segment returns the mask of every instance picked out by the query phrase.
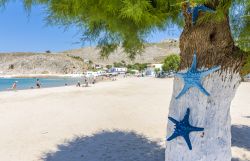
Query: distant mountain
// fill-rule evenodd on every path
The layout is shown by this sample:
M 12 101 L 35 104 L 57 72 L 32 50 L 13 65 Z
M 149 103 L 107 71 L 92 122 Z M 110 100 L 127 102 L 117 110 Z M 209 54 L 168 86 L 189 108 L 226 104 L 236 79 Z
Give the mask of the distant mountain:
M 99 50 L 93 47 L 87 47 L 79 49 L 71 50 L 58 53 L 0 53 L 0 75 L 19 74 L 73 74 L 82 73 L 84 68 L 86 68 L 86 63 L 84 63 L 84 60 L 91 60 L 95 64 L 106 65 L 110 64 L 111 65 L 115 62 L 119 62 L 124 61 L 128 64 L 136 63 L 160 63 L 168 55 L 173 53 L 178 54 L 179 52 L 179 45 L 178 41 L 174 40 L 170 40 L 159 43 L 151 44 L 147 44 L 144 52 L 140 55 L 136 56 L 136 59 L 132 61 L 128 59 L 122 48 L 118 48 L 114 53 L 110 55 L 108 59 L 101 59 L 99 54 Z
M 98 49 L 91 47 L 87 47 L 79 49 L 74 50 L 64 51 L 63 54 L 81 57 L 81 58 L 90 60 L 95 63 L 98 64 L 105 65 L 109 64 L 111 65 L 115 62 L 119 62 L 124 61 L 127 63 L 160 63 L 166 56 L 175 53 L 173 54 L 177 54 L 180 52 L 179 47 L 179 42 L 175 40 L 167 40 L 160 43 L 148 44 L 147 43 L 145 50 L 141 55 L 137 55 L 135 60 L 131 61 L 124 52 L 122 48 L 118 48 L 115 52 L 110 55 L 108 59 L 104 59 L 100 58 L 99 51 Z

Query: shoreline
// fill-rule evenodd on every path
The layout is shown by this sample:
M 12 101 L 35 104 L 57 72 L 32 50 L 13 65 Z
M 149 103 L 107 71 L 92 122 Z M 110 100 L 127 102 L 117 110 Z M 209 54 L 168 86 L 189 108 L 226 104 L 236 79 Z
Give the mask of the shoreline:
M 0 93 L 7 92 L 15 92 L 28 90 L 33 90 L 40 89 L 38 90 L 44 89 L 57 88 L 70 87 L 74 87 L 76 86 L 76 82 L 77 80 L 81 82 L 81 87 L 79 88 L 84 88 L 84 84 L 85 85 L 82 79 L 82 76 L 78 74 L 77 75 L 73 75 L 71 74 L 69 75 L 27 75 L 29 76 L 25 75 L 9 75 L 5 77 L 4 78 L 0 76 L 0 80 L 1 78 L 4 79 L 37 79 L 35 78 L 44 79 L 48 79 L 52 78 L 57 79 L 63 79 L 63 78 L 74 81 L 74 83 L 65 83 L 68 85 L 63 84 L 51 85 L 51 86 L 47 84 L 46 85 L 41 87 L 42 88 L 36 88 L 33 86 L 32 86 L 28 88 L 26 86 L 26 88 L 19 85 L 18 84 L 18 88 L 15 90 L 8 88 L 0 90 Z M 97 77 L 96 80 L 96 82 L 94 84 L 90 82 L 88 83 L 89 87 L 96 86 L 96 84 L 107 82 L 113 82 L 112 80 L 105 78 L 101 77 Z M 119 78 L 119 82 L 121 80 L 123 80 L 123 78 Z M 44 82 L 43 84 L 45 84 Z
M 1 95 L 2 94 L 6 92 L 9 93 L 7 92 L 12 92 L 27 91 L 32 91 L 39 90 L 54 89 L 63 88 L 67 87 L 65 88 L 70 87 L 68 88 L 73 87 L 75 87 L 75 85 L 70 85 L 66 86 L 53 86 L 38 88 L 21 88 L 16 90 L 8 89 L 4 90 L 0 90 Z
M 35 83 L 35 79 L 39 79 L 41 80 L 42 88 L 64 87 L 67 86 L 74 86 L 78 80 L 82 79 L 82 75 L 78 74 L 69 74 L 65 75 L 53 74 L 31 74 L 23 75 L 25 74 L 21 74 L 19 75 L 0 75 L 0 92 L 6 92 L 4 91 L 10 92 L 28 90 L 32 90 L 37 89 Z M 12 89 L 13 83 L 17 81 L 18 82 L 17 85 L 17 89 Z
M 53 77 L 66 78 L 79 78 L 85 75 L 83 74 L 14 74 L 10 75 L 0 75 L 0 78 L 49 78 Z

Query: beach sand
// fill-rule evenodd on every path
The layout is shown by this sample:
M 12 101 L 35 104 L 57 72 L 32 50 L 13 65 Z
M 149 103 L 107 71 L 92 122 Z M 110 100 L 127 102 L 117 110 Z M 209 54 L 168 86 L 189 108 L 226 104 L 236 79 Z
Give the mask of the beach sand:
M 104 82 L 98 83 L 91 87 L 84 88 L 68 87 L 28 90 L 13 92 L 0 92 L 0 160 L 3 161 L 164 161 L 164 149 L 169 102 L 171 98 L 173 79 L 137 78 L 126 78 L 111 82 Z M 232 126 L 232 147 L 233 161 L 245 161 L 250 160 L 250 87 L 250 83 L 242 83 L 231 106 Z

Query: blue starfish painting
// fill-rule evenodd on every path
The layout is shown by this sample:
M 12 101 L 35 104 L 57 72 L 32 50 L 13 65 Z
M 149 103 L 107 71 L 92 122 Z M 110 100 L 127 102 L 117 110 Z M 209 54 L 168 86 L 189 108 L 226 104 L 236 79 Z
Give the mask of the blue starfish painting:
M 205 12 L 215 12 L 213 9 L 209 8 L 204 5 L 198 4 L 200 5 L 196 5 L 196 6 L 192 8 L 189 6 L 187 10 L 188 13 L 191 14 L 192 14 L 192 24 L 194 25 L 196 22 L 198 18 L 198 15 L 200 11 Z
M 170 121 L 171 121 L 175 124 L 175 128 L 174 133 L 166 140 L 169 141 L 170 141 L 176 138 L 177 137 L 182 136 L 185 140 L 190 150 L 192 150 L 192 145 L 190 140 L 189 135 L 191 132 L 200 131 L 204 131 L 204 128 L 196 127 L 190 125 L 189 121 L 190 109 L 188 108 L 184 117 L 183 120 L 179 121 L 178 121 L 171 117 L 168 117 Z
M 200 71 L 197 70 L 197 63 L 196 52 L 194 52 L 193 61 L 190 69 L 185 73 L 176 73 L 175 75 L 178 77 L 182 78 L 184 81 L 184 86 L 182 90 L 178 95 L 176 98 L 177 99 L 178 99 L 186 93 L 191 87 L 195 87 L 197 88 L 203 93 L 208 96 L 210 96 L 210 95 L 202 85 L 201 82 L 202 78 L 220 69 L 220 67 L 214 67 L 210 69 L 206 70 Z

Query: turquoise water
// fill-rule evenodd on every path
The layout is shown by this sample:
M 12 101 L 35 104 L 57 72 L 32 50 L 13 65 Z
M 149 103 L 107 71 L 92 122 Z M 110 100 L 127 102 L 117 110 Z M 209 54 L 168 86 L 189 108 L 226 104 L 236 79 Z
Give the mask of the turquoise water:
M 12 84 L 16 81 L 18 81 L 17 85 L 17 89 L 19 90 L 28 89 L 35 88 L 36 86 L 36 78 L 0 78 L 0 91 L 5 91 L 12 87 Z M 56 87 L 65 86 L 65 84 L 70 85 L 74 85 L 81 79 L 79 78 L 39 78 L 39 80 L 41 84 L 41 88 L 52 87 Z

